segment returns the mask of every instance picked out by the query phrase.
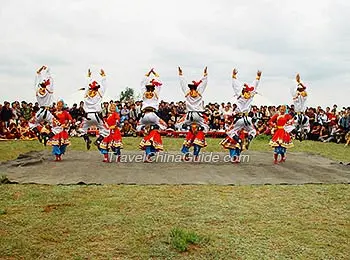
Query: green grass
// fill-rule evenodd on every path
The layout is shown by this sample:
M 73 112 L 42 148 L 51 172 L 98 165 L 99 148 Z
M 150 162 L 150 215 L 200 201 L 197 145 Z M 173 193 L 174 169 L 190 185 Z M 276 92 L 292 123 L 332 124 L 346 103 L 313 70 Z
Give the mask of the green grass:
M 180 252 L 183 252 L 188 251 L 189 247 L 195 245 L 193 246 L 197 246 L 199 245 L 205 241 L 205 239 L 196 233 L 192 231 L 188 231 L 181 228 L 176 227 L 171 230 L 170 235 L 170 243 L 174 248 Z
M 305 142 L 294 141 L 295 147 L 289 150 L 292 152 L 305 152 L 324 156 L 334 160 L 343 161 L 350 161 L 350 147 L 345 147 L 341 144 L 316 142 L 312 141 L 303 141 Z M 37 141 L 2 141 L 0 144 L 0 161 L 15 159 L 19 154 L 31 151 L 39 151 L 45 149 L 52 149 L 49 147 L 45 147 Z M 254 151 L 272 151 L 268 144 L 270 138 L 266 136 L 259 136 L 251 143 L 250 149 Z M 179 151 L 183 142 L 183 138 L 163 138 L 165 151 Z M 211 152 L 224 152 L 225 150 L 219 145 L 220 139 L 207 138 L 208 146 L 202 151 Z M 128 137 L 123 139 L 124 147 L 125 150 L 137 150 L 141 138 Z M 80 138 L 71 138 L 72 144 L 68 149 L 71 150 L 78 150 L 83 151 L 86 149 L 83 140 Z M 94 146 L 92 149 L 96 149 Z
M 12 185 L 0 185 L 0 209 L 7 214 L 0 215 L 0 259 L 197 259 L 349 259 L 350 251 L 350 185 L 256 186 L 128 186 L 124 185 L 82 186 Z M 199 246 L 188 246 L 186 251 L 176 250 L 169 240 L 169 234 L 174 234 L 174 227 L 180 227 L 184 231 L 173 236 L 183 237 L 185 232 L 186 241 L 199 243 Z M 205 244 L 199 242 L 202 237 L 207 238 Z

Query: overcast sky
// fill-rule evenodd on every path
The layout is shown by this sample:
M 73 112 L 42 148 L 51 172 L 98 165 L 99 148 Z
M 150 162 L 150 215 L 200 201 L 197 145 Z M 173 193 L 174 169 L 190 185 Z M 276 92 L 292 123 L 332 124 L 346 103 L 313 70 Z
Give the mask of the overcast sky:
M 254 0 L 250 1 L 222 0 L 175 1 L 147 0 L 110 1 L 106 0 L 34 0 L 2 0 L 0 8 L 0 78 L 1 90 L 0 101 L 9 100 L 35 100 L 33 85 L 36 69 L 42 65 L 46 65 L 50 67 L 54 77 L 56 88 L 56 97 L 72 101 L 79 98 L 82 93 L 78 93 L 77 89 L 84 86 L 86 73 L 89 67 L 95 69 L 104 68 L 108 77 L 108 98 L 118 98 L 120 92 L 128 85 L 139 92 L 141 80 L 146 71 L 155 66 L 164 83 L 160 98 L 169 101 L 175 101 L 183 99 L 177 76 L 177 66 L 181 66 L 188 80 L 200 80 L 204 66 L 208 66 L 208 87 L 204 95 L 205 101 L 232 101 L 231 74 L 233 68 L 237 67 L 239 71 L 238 77 L 244 82 L 251 82 L 254 78 L 257 69 L 261 69 L 263 73 L 259 91 L 261 95 L 259 99 L 278 104 L 291 102 L 289 88 L 295 84 L 294 76 L 298 71 L 309 89 L 309 105 L 332 105 L 336 103 L 341 106 L 350 105 L 350 28 L 349 24 L 350 0 L 321 0 L 317 1 L 305 0 Z

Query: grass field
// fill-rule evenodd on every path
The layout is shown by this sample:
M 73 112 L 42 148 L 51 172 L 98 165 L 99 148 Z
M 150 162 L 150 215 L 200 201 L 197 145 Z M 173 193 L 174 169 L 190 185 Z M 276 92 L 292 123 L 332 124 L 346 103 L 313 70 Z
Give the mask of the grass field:
M 350 259 L 350 185 L 259 186 L 108 186 L 61 186 L 27 185 L 1 185 L 0 190 L 0 259 L 7 259 L 153 259 L 308 259 Z M 182 229 L 201 237 L 205 242 L 191 247 L 185 252 L 178 251 L 171 242 L 171 235 L 174 229 Z
M 212 185 L 188 186 L 171 185 L 148 186 L 127 185 L 79 186 L 19 185 L 0 184 L 0 259 L 350 259 L 350 186 L 345 184 L 331 185 L 323 185 L 237 186 L 216 186 Z M 350 148 L 345 148 L 341 145 L 306 141 L 301 143 L 295 142 L 296 147 L 290 150 L 309 152 L 342 161 L 350 161 Z M 36 141 L 0 142 L 0 161 L 16 158 L 19 154 L 30 151 L 46 149 Z M 251 150 L 270 151 L 267 137 L 258 137 L 251 145 Z M 181 147 L 182 139 L 164 138 L 164 145 L 168 151 L 176 151 Z M 125 150 L 136 150 L 140 138 L 124 138 Z M 221 139 L 208 139 L 207 151 L 223 151 L 218 144 Z M 71 150 L 86 150 L 81 139 L 73 138 Z
M 321 155 L 339 161 L 350 161 L 350 147 L 345 147 L 341 144 L 316 142 L 312 141 L 303 141 L 305 142 L 294 141 L 295 147 L 289 150 L 292 152 L 306 152 Z M 45 149 L 51 149 L 51 147 L 45 147 L 37 141 L 2 141 L 0 144 L 0 161 L 15 159 L 19 154 L 31 151 L 37 151 Z M 269 140 L 269 136 L 258 136 L 252 143 L 250 147 L 251 150 L 260 151 L 272 151 L 268 144 Z M 183 138 L 163 138 L 165 151 L 180 151 L 183 142 Z M 226 151 L 218 143 L 222 140 L 220 139 L 207 138 L 208 146 L 203 151 L 211 152 Z M 138 150 L 138 145 L 141 139 L 139 138 L 127 137 L 129 138 L 123 138 L 124 148 L 126 150 Z M 85 150 L 85 144 L 81 138 L 71 138 L 72 144 L 68 149 L 71 150 Z M 92 149 L 96 149 L 94 146 Z

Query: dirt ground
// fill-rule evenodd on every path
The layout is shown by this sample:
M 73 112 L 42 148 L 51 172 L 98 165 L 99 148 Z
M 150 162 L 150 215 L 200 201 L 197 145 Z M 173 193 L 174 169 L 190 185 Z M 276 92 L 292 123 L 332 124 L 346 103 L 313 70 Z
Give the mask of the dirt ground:
M 272 163 L 272 154 L 267 152 L 260 152 L 248 151 L 240 164 L 234 164 L 224 161 L 228 159 L 225 153 L 205 154 L 200 158 L 200 162 L 180 162 L 180 156 L 176 153 L 169 153 L 157 158 L 157 162 L 151 163 L 143 163 L 143 156 L 141 152 L 124 152 L 121 163 L 103 163 L 101 155 L 96 151 L 85 152 L 71 151 L 59 162 L 53 161 L 53 156 L 47 151 L 41 152 L 32 152 L 19 156 L 16 160 L 0 163 L 0 175 L 5 175 L 11 182 L 22 183 L 55 184 L 207 184 L 230 185 L 265 184 L 295 184 L 318 183 L 350 183 L 350 165 L 338 163 L 323 157 L 302 153 L 289 153 L 286 162 L 276 165 Z
M 164 154 L 153 163 L 142 163 L 143 157 L 141 152 L 124 152 L 121 163 L 102 163 L 102 156 L 96 151 L 83 152 L 75 151 L 70 151 L 61 162 L 55 162 L 52 155 L 47 151 L 33 152 L 21 155 L 16 160 L 0 163 L 0 174 L 6 176 L 11 182 L 22 183 L 55 184 L 208 184 L 231 185 L 266 184 L 295 184 L 318 183 L 350 183 L 350 165 L 343 164 L 318 156 L 302 153 L 289 153 L 286 162 L 275 166 L 272 162 L 272 154 L 268 152 L 260 152 L 248 151 L 240 164 L 234 164 L 224 161 L 228 159 L 225 153 L 205 154 L 200 158 L 201 162 L 180 162 L 180 157 L 177 152 Z

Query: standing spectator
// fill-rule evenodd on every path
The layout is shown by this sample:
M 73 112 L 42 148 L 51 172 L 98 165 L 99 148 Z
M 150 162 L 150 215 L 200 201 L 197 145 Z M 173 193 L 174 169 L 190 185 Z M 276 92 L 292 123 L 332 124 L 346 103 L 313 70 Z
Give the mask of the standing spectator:
M 319 112 L 319 114 L 317 116 L 317 122 L 322 125 L 325 125 L 323 124 L 327 123 L 328 119 L 326 113 L 325 115 L 324 109 L 323 111 L 320 107 Z
M 135 105 L 133 102 L 130 106 L 129 118 L 133 120 L 133 121 L 137 120 L 138 116 L 137 113 L 135 106 Z
M 6 101 L 5 101 L 3 106 L 0 112 L 0 121 L 6 122 L 5 123 L 5 127 L 8 127 L 10 123 L 10 120 L 14 118 L 14 115 L 12 109 L 10 107 L 10 103 Z
M 21 104 L 22 108 L 21 106 L 21 115 L 25 120 L 29 121 L 31 119 L 32 115 L 32 111 L 30 107 L 29 107 L 25 101 L 22 101 Z
M 340 118 L 338 123 L 341 128 L 346 132 L 350 130 L 350 113 L 348 108 L 343 114 L 341 118 Z
M 126 104 L 125 104 L 123 108 L 120 112 L 121 116 L 121 122 L 123 122 L 129 119 L 129 112 L 130 112 Z
M 79 111 L 77 107 L 77 105 L 75 102 L 72 107 L 69 111 L 69 112 L 71 116 L 74 120 L 77 120 L 79 115 Z
M 86 113 L 84 109 L 84 103 L 82 100 L 79 105 L 78 112 L 77 122 L 78 121 L 80 121 L 81 122 L 85 116 Z
M 39 104 L 38 102 L 37 102 L 35 102 L 35 104 L 33 108 L 33 111 L 35 115 L 40 109 Z

